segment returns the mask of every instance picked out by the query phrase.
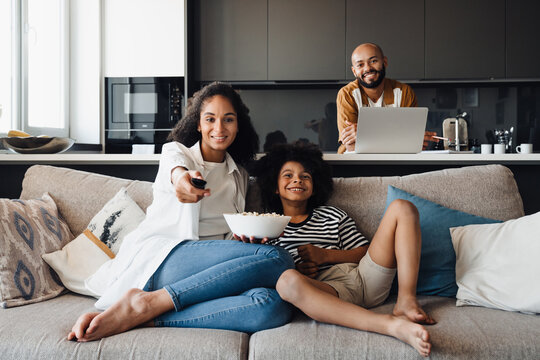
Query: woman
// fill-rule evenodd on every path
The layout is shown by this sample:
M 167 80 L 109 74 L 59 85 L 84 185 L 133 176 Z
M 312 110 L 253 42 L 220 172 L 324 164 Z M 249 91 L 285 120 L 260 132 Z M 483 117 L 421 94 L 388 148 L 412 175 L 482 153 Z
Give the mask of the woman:
M 189 102 L 185 116 L 173 130 L 169 138 L 174 142 L 164 144 L 158 172 L 153 189 L 154 201 L 148 209 L 145 221 L 132 233 L 125 238 L 116 258 L 103 265 L 86 283 L 87 288 L 100 297 L 95 307 L 106 310 L 102 313 L 90 313 L 80 316 L 68 336 L 69 340 L 90 341 L 122 332 L 138 326 L 202 327 L 253 332 L 282 325 L 290 319 L 292 307 L 281 300 L 275 289 L 277 280 L 284 271 L 294 267 L 294 262 L 285 250 L 275 247 L 224 240 L 196 241 L 186 239 L 223 239 L 229 231 L 222 214 L 226 212 L 241 212 L 244 208 L 248 176 L 242 166 L 253 158 L 258 147 L 258 138 L 251 123 L 247 108 L 231 86 L 214 82 L 196 93 Z M 193 179 L 206 180 L 207 188 L 202 190 L 193 185 Z

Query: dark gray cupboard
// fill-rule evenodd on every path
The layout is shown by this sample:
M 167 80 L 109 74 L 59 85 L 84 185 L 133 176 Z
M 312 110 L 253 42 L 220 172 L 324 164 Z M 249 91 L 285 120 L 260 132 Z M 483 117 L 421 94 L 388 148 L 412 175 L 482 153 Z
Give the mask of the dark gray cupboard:
M 540 25 L 538 20 L 540 13 L 540 1 L 534 0 L 508 0 L 507 5 L 506 22 L 507 26 L 506 47 L 506 76 L 510 78 L 529 78 L 531 77 L 540 78 Z
M 328 80 L 343 79 L 345 75 L 342 65 L 345 52 L 345 0 L 308 0 L 268 0 L 268 80 Z
M 442 0 L 426 0 L 425 5 L 425 32 L 426 36 L 425 57 L 425 79 L 487 79 L 491 78 L 500 79 L 505 77 L 505 0 L 456 0 L 452 1 Z
M 193 0 L 194 14 L 188 21 L 193 22 L 193 80 L 198 81 L 224 80 L 229 81 L 341 81 L 353 78 L 350 68 L 350 55 L 357 44 L 364 42 L 375 42 L 381 45 L 389 59 L 388 77 L 404 80 L 471 80 L 529 78 L 540 78 L 540 41 L 537 37 L 537 16 L 540 12 L 540 1 L 528 0 L 410 0 L 406 1 L 392 0 L 377 2 L 361 0 Z
M 206 81 L 216 80 L 237 81 L 248 81 L 267 80 L 268 45 L 267 40 L 267 0 L 198 0 L 193 2 L 194 10 L 193 28 L 194 32 L 194 79 Z
M 346 47 L 345 64 L 347 79 L 353 79 L 350 57 L 356 46 L 365 42 L 374 42 L 381 46 L 389 61 L 387 76 L 396 79 L 424 79 L 424 0 L 387 0 L 381 3 L 364 0 L 348 0 L 346 12 Z

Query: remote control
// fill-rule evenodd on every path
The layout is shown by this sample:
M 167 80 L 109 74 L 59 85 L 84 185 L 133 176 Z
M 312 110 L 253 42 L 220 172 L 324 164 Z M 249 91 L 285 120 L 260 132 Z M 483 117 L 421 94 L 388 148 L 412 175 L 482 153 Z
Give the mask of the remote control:
M 200 189 L 204 189 L 207 182 L 204 180 L 197 178 L 192 178 L 191 181 L 192 185 L 197 188 Z

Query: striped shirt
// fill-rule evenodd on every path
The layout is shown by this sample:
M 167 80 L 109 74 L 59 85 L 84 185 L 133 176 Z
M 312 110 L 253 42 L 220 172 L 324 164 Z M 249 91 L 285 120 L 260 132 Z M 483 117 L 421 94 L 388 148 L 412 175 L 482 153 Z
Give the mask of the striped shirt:
M 289 251 L 293 258 L 296 264 L 301 262 L 297 249 L 299 246 L 309 244 L 327 249 L 344 250 L 350 250 L 368 244 L 367 240 L 357 229 L 353 219 L 348 216 L 343 210 L 333 206 L 321 206 L 314 209 L 307 219 L 300 223 L 289 223 L 285 229 L 283 236 L 270 242 L 271 245 L 278 245 Z M 319 270 L 330 268 L 333 264 L 319 266 Z

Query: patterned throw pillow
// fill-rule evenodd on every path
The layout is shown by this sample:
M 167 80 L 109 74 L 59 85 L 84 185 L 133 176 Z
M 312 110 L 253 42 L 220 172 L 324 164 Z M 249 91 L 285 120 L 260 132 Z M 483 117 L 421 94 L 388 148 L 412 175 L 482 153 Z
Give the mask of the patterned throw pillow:
M 54 272 L 42 259 L 41 255 L 61 248 L 74 238 L 67 225 L 60 217 L 55 202 L 46 192 L 41 199 L 27 200 L 20 200 L 0 199 L 0 306 L 4 308 L 18 306 L 42 301 L 55 297 L 65 289 Z

